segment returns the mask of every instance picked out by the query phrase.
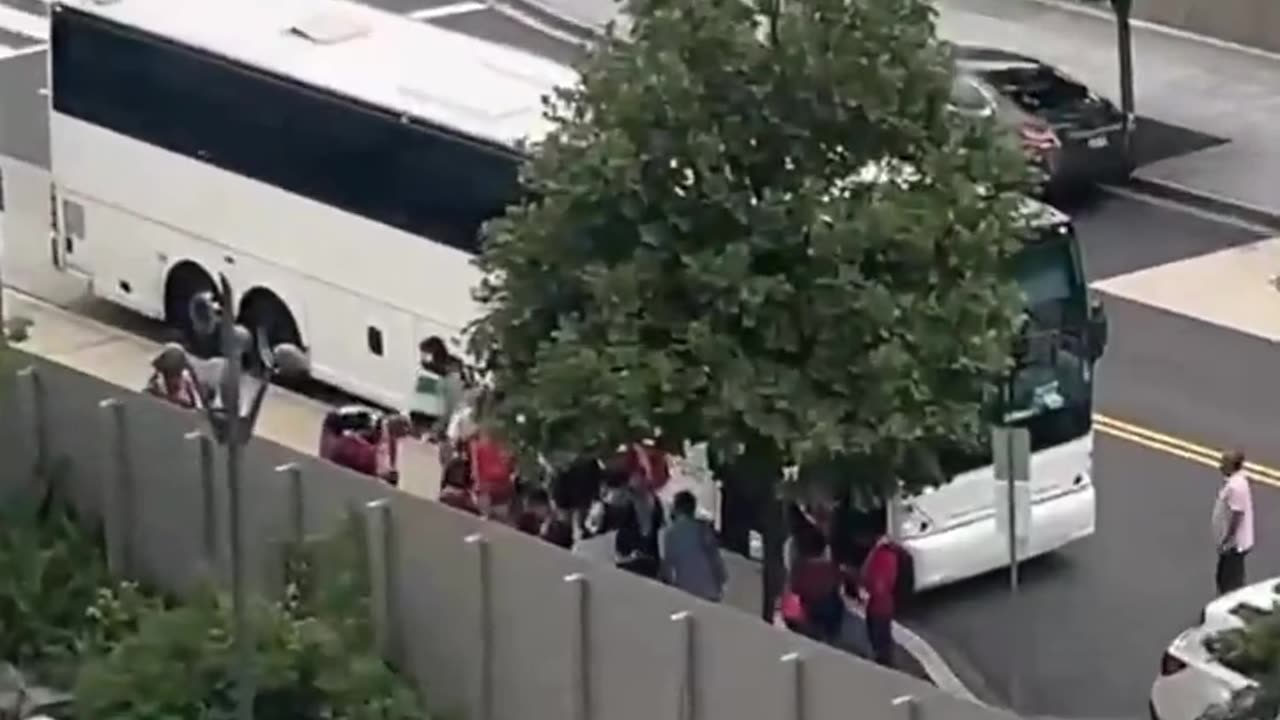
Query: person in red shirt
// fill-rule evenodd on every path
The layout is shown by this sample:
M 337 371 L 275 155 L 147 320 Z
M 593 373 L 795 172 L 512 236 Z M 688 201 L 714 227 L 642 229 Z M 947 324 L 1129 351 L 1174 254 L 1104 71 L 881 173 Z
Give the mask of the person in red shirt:
M 628 450 L 628 459 L 633 471 L 641 473 L 645 479 L 651 492 L 660 492 L 670 480 L 670 467 L 666 453 L 651 440 L 646 440 L 640 443 L 632 445 Z
M 473 490 L 482 513 L 487 517 L 504 517 L 509 504 L 514 497 L 515 483 L 514 460 L 503 443 L 487 429 L 481 429 L 469 443 L 468 451 Z
M 871 529 L 874 540 L 863 564 L 859 576 L 859 594 L 864 610 L 867 634 L 874 661 L 885 667 L 893 667 L 894 643 L 892 635 L 892 626 L 896 610 L 896 600 L 899 566 L 899 549 L 885 533 L 884 522 L 879 522 Z

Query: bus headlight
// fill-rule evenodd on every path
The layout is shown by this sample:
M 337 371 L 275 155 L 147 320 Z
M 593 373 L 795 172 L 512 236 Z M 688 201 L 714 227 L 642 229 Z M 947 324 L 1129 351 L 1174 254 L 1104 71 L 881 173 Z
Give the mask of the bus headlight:
M 904 538 L 918 537 L 930 533 L 936 525 L 932 518 L 913 502 L 903 502 L 901 506 L 901 516 L 900 531 Z

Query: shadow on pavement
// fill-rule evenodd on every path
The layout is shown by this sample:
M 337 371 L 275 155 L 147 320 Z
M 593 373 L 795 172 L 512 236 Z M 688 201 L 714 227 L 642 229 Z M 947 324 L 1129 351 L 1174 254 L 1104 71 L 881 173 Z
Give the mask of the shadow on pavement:
M 994 706 L 1007 707 L 1011 700 L 1003 663 L 992 663 L 985 652 L 976 653 L 970 643 L 978 641 L 993 646 L 1005 646 L 1013 642 L 1012 628 L 1019 627 L 1021 623 L 1011 620 L 1016 616 L 1028 617 L 1031 613 L 1024 602 L 1015 612 L 1012 605 L 1003 615 L 1009 620 L 1006 627 L 972 627 L 956 628 L 951 624 L 953 610 L 975 603 L 997 606 L 1009 602 L 1009 573 L 1006 568 L 922 593 L 899 620 L 911 628 L 935 649 L 969 691 L 981 701 Z M 1044 583 L 1056 582 L 1068 561 L 1056 552 L 1023 562 L 1019 566 L 1019 587 L 1029 589 Z
M 1161 161 L 1197 152 L 1227 143 L 1227 139 L 1139 115 L 1136 121 L 1133 152 L 1136 165 L 1140 167 Z

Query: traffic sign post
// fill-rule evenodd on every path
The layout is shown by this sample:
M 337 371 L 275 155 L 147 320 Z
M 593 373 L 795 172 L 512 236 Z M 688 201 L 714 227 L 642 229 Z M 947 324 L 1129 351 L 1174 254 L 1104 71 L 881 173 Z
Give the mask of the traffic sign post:
M 995 482 L 993 497 L 998 531 L 1005 534 L 1008 550 L 1010 588 L 1010 620 L 1017 623 L 1018 566 L 1019 550 L 1026 545 L 1030 534 L 1030 434 L 1025 428 L 995 427 L 992 434 L 992 450 Z M 1009 636 L 1014 639 L 1010 654 L 1009 679 L 1009 694 L 1011 709 L 1016 711 L 1018 703 L 1018 648 L 1024 623 L 1019 624 Z

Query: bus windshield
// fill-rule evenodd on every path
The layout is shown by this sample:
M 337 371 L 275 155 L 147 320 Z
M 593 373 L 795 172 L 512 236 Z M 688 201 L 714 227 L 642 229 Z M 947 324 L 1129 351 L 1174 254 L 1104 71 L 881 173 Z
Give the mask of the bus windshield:
M 1089 362 L 1085 344 L 1088 310 L 1087 289 L 1082 275 L 1076 238 L 1069 224 L 1057 224 L 1039 229 L 1036 238 L 1026 244 L 1013 260 L 1014 275 L 1025 297 L 1023 324 L 1014 349 L 1014 368 L 1003 406 L 1005 421 L 1014 423 L 1061 409 L 1087 407 L 1091 396 Z

